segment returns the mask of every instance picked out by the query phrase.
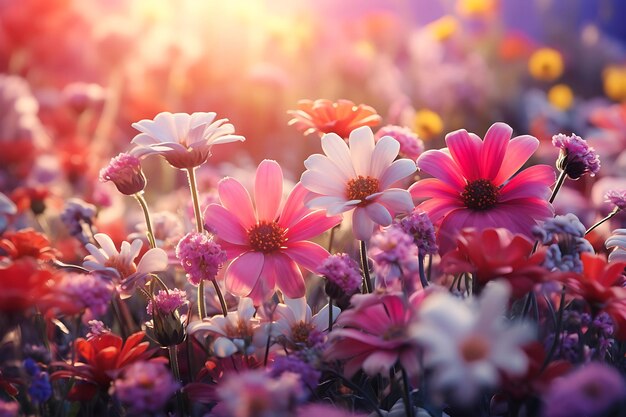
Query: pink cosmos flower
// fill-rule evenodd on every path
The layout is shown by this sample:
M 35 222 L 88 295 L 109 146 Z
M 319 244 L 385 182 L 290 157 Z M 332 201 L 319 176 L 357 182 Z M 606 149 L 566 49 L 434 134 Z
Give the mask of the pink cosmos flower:
M 215 120 L 216 113 L 197 112 L 190 115 L 186 113 L 177 113 L 161 112 L 152 120 L 145 119 L 131 125 L 141 133 L 133 138 L 132 143 L 138 146 L 130 152 L 138 158 L 152 154 L 162 155 L 173 167 L 181 169 L 190 169 L 203 164 L 210 155 L 211 146 L 236 141 L 245 141 L 244 137 L 234 134 L 234 127 L 224 119 Z
M 325 210 L 311 210 L 304 207 L 303 200 L 308 191 L 298 183 L 281 206 L 283 177 L 281 168 L 275 161 L 265 160 L 257 167 L 254 189 L 256 209 L 247 191 L 238 181 L 232 178 L 225 178 L 217 185 L 221 204 L 212 204 L 207 207 L 204 217 L 206 226 L 216 231 L 222 247 L 227 253 L 228 258 L 234 258 L 224 273 L 226 289 L 235 295 L 249 297 L 258 305 L 273 294 L 277 286 L 288 298 L 299 298 L 305 295 L 304 279 L 298 265 L 314 272 L 329 255 L 324 248 L 307 240 L 320 234 L 338 224 L 341 219 L 337 216 L 327 217 Z
M 532 237 L 531 231 L 536 222 L 553 215 L 553 209 L 547 198 L 555 178 L 554 170 L 546 165 L 536 165 L 514 174 L 523 166 L 538 147 L 539 142 L 536 138 L 527 135 L 511 138 L 512 128 L 503 123 L 494 123 L 487 132 L 483 141 L 477 136 L 464 130 L 453 132 L 446 136 L 447 149 L 426 151 L 417 161 L 418 169 L 435 177 L 419 181 L 408 188 L 414 200 L 428 199 L 417 206 L 426 212 L 435 224 L 439 223 L 438 241 L 441 253 L 445 253 L 454 247 L 454 240 L 462 228 L 473 227 L 480 231 L 486 228 L 506 227 L 512 232 Z
M 339 136 L 332 133 L 324 135 L 321 140 L 324 155 L 314 154 L 305 161 L 306 170 L 301 178 L 302 185 L 311 192 L 307 200 L 307 206 L 313 208 L 325 208 L 330 216 L 352 210 L 353 232 L 356 239 L 365 241 L 370 238 L 376 225 L 389 226 L 396 213 L 409 212 L 414 208 L 408 190 L 392 187 L 394 183 L 414 173 L 416 169 L 415 163 L 407 158 L 394 161 L 400 149 L 398 141 L 390 137 L 383 137 L 376 144 L 370 127 L 361 127 L 350 132 L 349 145 Z

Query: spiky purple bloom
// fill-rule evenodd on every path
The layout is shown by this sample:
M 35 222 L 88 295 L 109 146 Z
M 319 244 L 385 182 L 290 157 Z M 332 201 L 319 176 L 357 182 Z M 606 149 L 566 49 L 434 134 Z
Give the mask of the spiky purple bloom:
M 162 363 L 141 361 L 128 366 L 122 376 L 116 379 L 110 388 L 109 393 L 116 396 L 121 403 L 127 406 L 127 410 L 130 415 L 138 415 L 154 413 L 161 411 L 172 395 L 178 390 L 179 386 L 168 369 Z
M 6 402 L 2 400 L 0 400 L 0 417 L 17 417 L 18 415 L 19 407 L 18 403 L 14 402 Z
M 133 195 L 144 190 L 146 183 L 146 179 L 141 168 L 140 159 L 127 153 L 120 153 L 119 155 L 111 159 L 109 165 L 101 170 L 99 177 L 101 182 L 112 181 L 121 193 L 127 195 Z
M 626 397 L 626 385 L 622 377 L 616 369 L 601 363 L 593 362 L 572 372 L 564 377 L 554 380 L 543 398 L 544 408 L 543 417 L 567 417 L 600 416 L 604 415 Z
M 57 284 L 56 288 L 59 294 L 73 301 L 79 306 L 81 310 L 89 310 L 90 317 L 99 317 L 105 314 L 115 291 L 115 287 L 111 281 L 103 278 L 98 273 L 91 273 L 89 274 L 68 272 L 64 274 Z
M 167 314 L 174 312 L 178 308 L 184 305 L 187 301 L 187 296 L 186 292 L 178 289 L 174 289 L 170 290 L 161 290 L 154 296 L 154 304 L 152 300 L 149 300 L 147 307 L 147 313 L 152 316 L 153 312 L 153 307 L 156 302 L 156 309 L 162 313 Z
M 553 135 L 552 141 L 553 145 L 561 150 L 560 155 L 557 161 L 557 166 L 561 171 L 565 171 L 568 176 L 572 179 L 577 179 L 586 173 L 595 176 L 598 172 L 600 168 L 600 162 L 599 157 L 594 148 L 590 147 L 584 139 L 576 135 L 567 136 L 563 134 Z
M 397 140 L 400 145 L 399 155 L 410 159 L 415 160 L 424 152 L 424 144 L 417 134 L 410 129 L 406 127 L 394 125 L 387 125 L 378 130 L 375 136 L 376 141 L 385 136 L 389 136 Z
M 605 195 L 605 201 L 615 206 L 620 210 L 626 210 L 626 190 L 609 190 Z
M 322 373 L 308 363 L 293 355 L 289 356 L 277 356 L 272 365 L 270 373 L 272 377 L 280 377 L 283 373 L 288 372 L 294 373 L 300 376 L 300 380 L 304 387 L 313 390 L 317 387 Z
M 340 253 L 332 255 L 325 259 L 317 273 L 325 277 L 328 281 L 338 288 L 345 294 L 351 295 L 358 291 L 362 281 L 362 278 L 359 267 L 355 260 L 345 253 Z
M 186 273 L 190 283 L 197 286 L 203 279 L 210 280 L 214 280 L 220 268 L 227 259 L 226 251 L 222 250 L 221 246 L 206 235 L 202 233 L 192 232 L 184 236 L 179 242 L 176 249 L 176 255 Z
M 434 227 L 430 219 L 426 213 L 419 209 L 414 209 L 411 213 L 400 221 L 399 224 L 403 231 L 413 237 L 414 242 L 418 247 L 420 255 L 424 256 L 428 254 L 432 255 L 438 253 L 438 247 L 436 243 L 436 237 Z
M 86 233 L 85 228 L 88 230 L 92 227 L 94 218 L 96 214 L 96 207 L 93 205 L 79 199 L 70 199 L 66 204 L 60 218 L 68 230 L 69 234 L 77 239 L 84 244 L 88 243 L 90 233 Z
M 110 332 L 110 329 L 101 321 L 95 320 L 88 321 L 89 330 L 86 336 L 88 340 L 93 338 Z
M 391 281 L 404 277 L 404 279 L 418 273 L 419 264 L 418 249 L 414 242 L 413 237 L 405 232 L 401 227 L 394 225 L 374 235 L 370 241 L 370 248 L 368 252 L 374 263 L 374 268 L 378 276 L 382 278 L 387 284 Z
M 585 252 L 594 253 L 592 245 L 584 238 L 586 230 L 584 226 L 574 214 L 568 213 L 568 214 L 552 218 L 545 221 L 542 226 L 535 226 L 533 229 L 533 235 L 543 244 L 548 246 L 544 262 L 544 266 L 550 270 L 582 272 L 582 262 L 579 254 Z
M 30 385 L 28 389 L 28 393 L 32 401 L 33 402 L 38 404 L 47 401 L 52 395 L 52 388 L 49 379 L 49 375 L 39 367 L 39 366 L 32 358 L 28 358 L 22 363 L 26 372 L 30 377 Z

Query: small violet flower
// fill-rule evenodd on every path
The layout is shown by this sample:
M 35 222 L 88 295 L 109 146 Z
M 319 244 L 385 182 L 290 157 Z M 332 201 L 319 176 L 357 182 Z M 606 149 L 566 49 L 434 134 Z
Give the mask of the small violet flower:
M 176 248 L 176 255 L 187 275 L 189 282 L 193 285 L 197 286 L 203 279 L 210 280 L 214 280 L 220 268 L 227 259 L 226 252 L 222 250 L 221 246 L 204 233 L 192 232 L 184 236 L 179 242 Z
M 605 201 L 615 206 L 619 210 L 626 210 L 626 189 L 622 190 L 609 190 L 605 195 Z
M 317 273 L 323 276 L 327 281 L 325 288 L 327 295 L 334 299 L 338 299 L 344 296 L 350 296 L 359 291 L 360 286 L 362 282 L 362 276 L 357 262 L 345 253 L 338 253 L 330 256 L 323 262 Z
M 595 149 L 589 146 L 586 141 L 576 135 L 567 136 L 563 134 L 553 136 L 552 141 L 553 145 L 561 150 L 560 155 L 557 161 L 557 166 L 560 170 L 565 172 L 570 179 L 577 179 L 586 173 L 595 176 L 598 172 L 600 168 L 600 161 Z
M 102 169 L 99 176 L 101 182 L 112 181 L 121 193 L 127 195 L 133 195 L 143 191 L 146 185 L 146 178 L 141 169 L 140 160 L 136 157 L 127 153 L 121 153 L 116 157 L 112 158 L 108 166 Z
M 389 136 L 397 140 L 400 145 L 399 156 L 415 160 L 424 152 L 424 144 L 417 134 L 407 127 L 392 125 L 387 125 L 378 130 L 375 136 L 376 142 L 385 136 Z
M 160 313 L 168 314 L 173 312 L 180 307 L 182 307 L 187 301 L 187 296 L 186 292 L 178 289 L 167 290 L 161 290 L 154 296 L 154 300 L 149 300 L 147 307 L 147 313 L 152 316 L 155 306 Z

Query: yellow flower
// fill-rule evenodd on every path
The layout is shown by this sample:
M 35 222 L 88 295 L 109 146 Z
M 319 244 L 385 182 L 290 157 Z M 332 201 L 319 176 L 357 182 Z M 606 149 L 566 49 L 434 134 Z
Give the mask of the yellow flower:
M 496 0 L 459 0 L 457 4 L 457 9 L 459 13 L 464 16 L 477 17 L 484 16 L 492 12 L 496 9 L 497 4 Z
M 535 78 L 542 81 L 553 81 L 562 75 L 564 68 L 563 60 L 561 55 L 557 50 L 550 48 L 541 48 L 534 52 L 530 58 L 528 64 L 528 68 L 531 75 Z
M 604 91 L 607 97 L 616 101 L 622 101 L 626 100 L 626 67 L 622 66 L 608 66 L 603 72 L 603 77 Z
M 458 22 L 456 18 L 450 15 L 446 15 L 428 24 L 426 28 L 430 31 L 434 38 L 440 41 L 444 41 L 448 39 L 457 32 L 458 28 Z
M 442 133 L 443 129 L 443 121 L 439 115 L 431 110 L 427 109 L 423 109 L 416 112 L 413 122 L 414 124 L 414 129 L 418 136 L 424 140 L 429 140 Z
M 549 89 L 547 94 L 549 102 L 556 108 L 564 111 L 569 109 L 572 105 L 574 100 L 574 95 L 572 89 L 568 86 L 564 84 L 558 84 Z

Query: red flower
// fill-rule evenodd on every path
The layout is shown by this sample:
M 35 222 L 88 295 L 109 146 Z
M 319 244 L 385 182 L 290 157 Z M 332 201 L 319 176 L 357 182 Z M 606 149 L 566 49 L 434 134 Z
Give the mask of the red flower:
M 37 301 L 43 297 L 49 290 L 47 284 L 52 277 L 52 272 L 43 268 L 32 258 L 28 257 L 24 257 L 8 264 L 0 266 L 0 312 L 5 313 L 21 313 L 26 311 L 33 307 Z
M 308 100 L 300 100 L 298 103 L 298 109 L 288 111 L 288 114 L 294 117 L 287 124 L 293 125 L 305 135 L 316 132 L 321 136 L 326 133 L 335 133 L 345 139 L 347 139 L 351 131 L 359 127 L 366 126 L 375 126 L 379 124 L 382 119 L 377 113 L 375 109 L 364 104 L 356 105 L 351 101 L 347 100 L 339 100 L 336 102 L 324 99 L 319 99 L 314 101 Z
M 46 208 L 45 200 L 50 196 L 49 190 L 43 187 L 18 187 L 10 196 L 11 200 L 16 204 L 18 212 L 22 213 L 30 209 L 34 214 L 38 215 L 44 212 Z
M 67 378 L 74 378 L 84 383 L 74 386 L 68 395 L 68 399 L 89 398 L 95 394 L 97 388 L 106 391 L 114 379 L 129 365 L 136 362 L 148 360 L 166 363 L 166 358 L 160 357 L 150 359 L 157 349 L 149 349 L 149 342 L 140 342 L 145 336 L 145 332 L 138 332 L 129 336 L 125 343 L 122 338 L 112 333 L 107 333 L 88 339 L 76 339 L 76 346 L 77 352 L 84 362 L 78 362 L 73 365 L 65 362 L 57 362 L 52 365 L 63 368 L 51 374 L 52 379 Z
M 31 257 L 39 261 L 55 260 L 60 253 L 50 246 L 50 242 L 46 236 L 29 228 L 13 232 L 6 233 L 0 241 L 0 251 L 4 251 L 8 257 L 13 260 L 26 257 Z
M 446 254 L 442 260 L 442 268 L 446 273 L 455 274 L 466 272 L 471 272 L 478 283 L 478 291 L 490 281 L 497 279 L 505 279 L 512 286 L 513 297 L 518 298 L 530 291 L 536 283 L 541 282 L 549 272 L 541 266 L 546 252 L 540 251 L 530 255 L 534 244 L 524 236 L 517 234 L 512 234 L 509 230 L 501 228 L 489 228 L 482 231 L 474 229 L 463 229 L 457 239 L 457 249 Z

